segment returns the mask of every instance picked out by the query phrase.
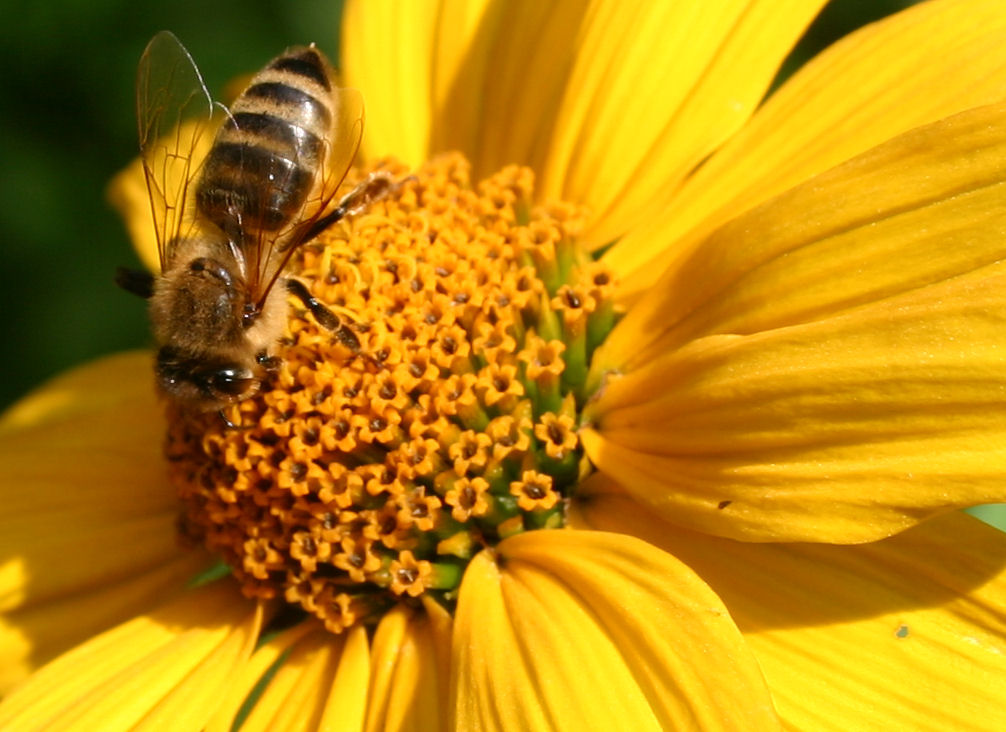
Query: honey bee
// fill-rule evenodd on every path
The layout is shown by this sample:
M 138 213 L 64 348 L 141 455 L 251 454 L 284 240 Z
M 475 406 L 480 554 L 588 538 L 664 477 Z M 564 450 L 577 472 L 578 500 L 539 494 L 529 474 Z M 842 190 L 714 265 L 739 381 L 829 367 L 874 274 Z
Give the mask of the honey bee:
M 311 295 L 304 284 L 284 272 L 295 250 L 341 219 L 360 212 L 395 188 L 389 175 L 375 172 L 336 203 L 336 193 L 354 160 L 362 137 L 363 105 L 358 91 L 336 87 L 331 66 L 315 45 L 290 48 L 257 73 L 229 110 L 213 101 L 189 53 L 172 33 L 164 31 L 153 37 L 142 56 L 137 71 L 136 98 L 140 146 L 160 260 L 160 275 L 120 270 L 117 280 L 125 289 L 148 298 L 153 333 L 157 343 L 156 380 L 161 392 L 185 407 L 201 411 L 219 410 L 254 395 L 280 360 L 270 353 L 284 330 L 288 294 L 295 297 L 354 354 L 360 351 L 360 342 L 348 324 Z M 208 129 L 220 125 L 209 151 L 205 152 Z

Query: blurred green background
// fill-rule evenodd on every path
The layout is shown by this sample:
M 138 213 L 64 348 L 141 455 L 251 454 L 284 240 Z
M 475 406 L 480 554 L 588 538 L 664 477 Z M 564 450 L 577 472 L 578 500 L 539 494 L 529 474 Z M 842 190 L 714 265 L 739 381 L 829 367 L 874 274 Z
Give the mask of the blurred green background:
M 104 189 L 108 179 L 137 153 L 132 93 L 136 63 L 147 41 L 158 30 L 171 29 L 182 39 L 198 63 L 211 90 L 217 94 L 228 79 L 257 69 L 287 45 L 314 41 L 331 56 L 337 52 L 337 21 L 340 3 L 329 0 L 295 0 L 283 3 L 266 0 L 176 0 L 158 4 L 121 0 L 55 0 L 45 3 L 15 3 L 7 1 L 0 37 L 0 83 L 3 87 L 0 124 L 0 338 L 3 350 L 0 409 L 53 374 L 98 355 L 148 344 L 144 302 L 117 289 L 111 281 L 116 265 L 137 265 L 120 222 L 105 202 Z M 858 26 L 912 4 L 911 0 L 836 0 L 830 4 L 794 55 L 794 64 Z

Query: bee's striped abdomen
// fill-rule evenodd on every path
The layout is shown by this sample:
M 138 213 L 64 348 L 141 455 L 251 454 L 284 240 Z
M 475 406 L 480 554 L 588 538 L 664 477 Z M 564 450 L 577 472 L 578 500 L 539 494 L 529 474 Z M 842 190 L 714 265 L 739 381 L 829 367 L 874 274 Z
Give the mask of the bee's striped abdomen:
M 231 236 L 256 230 L 274 231 L 282 228 L 296 216 L 314 187 L 333 119 L 331 88 L 327 63 L 315 48 L 295 48 L 278 57 L 252 79 L 251 84 L 232 106 L 231 116 L 222 127 L 207 158 L 197 192 L 199 210 Z

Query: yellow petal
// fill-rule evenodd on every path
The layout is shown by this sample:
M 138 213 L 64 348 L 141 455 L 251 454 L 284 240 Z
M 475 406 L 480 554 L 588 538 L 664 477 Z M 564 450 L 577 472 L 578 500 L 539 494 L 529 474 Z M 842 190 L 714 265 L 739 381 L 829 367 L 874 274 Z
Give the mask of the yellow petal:
M 297 642 L 319 626 L 310 622 L 303 622 L 273 636 L 258 646 L 248 661 L 242 665 L 232 679 L 213 716 L 206 726 L 207 732 L 229 732 L 237 715 L 251 692 L 274 663 Z
M 20 667 L 7 682 L 93 634 L 145 610 L 183 586 L 187 579 L 208 562 L 200 553 L 183 551 L 176 538 L 177 505 L 173 490 L 167 485 L 162 458 L 163 421 L 154 397 L 149 353 L 133 353 L 106 358 L 58 377 L 12 407 L 0 419 L 0 471 L 6 478 L 0 485 L 0 609 L 6 614 L 0 640 L 10 652 L 8 672 Z
M 245 732 L 314 730 L 319 728 L 328 694 L 335 680 L 345 638 L 331 634 L 322 628 L 318 628 L 293 645 L 262 692 L 241 728 Z
M 1006 726 L 1006 625 L 1006 535 L 957 512 L 938 518 L 884 541 L 858 546 L 748 544 L 673 529 L 627 498 L 608 494 L 581 500 L 575 522 L 600 530 L 625 531 L 657 544 L 695 569 L 723 599 L 759 660 L 786 728 L 822 730 L 932 729 L 1002 730 Z
M 259 646 L 247 663 L 242 666 L 207 728 L 207 732 L 227 732 L 232 729 L 235 718 L 251 693 L 258 692 L 258 697 L 241 729 L 297 730 L 314 729 L 330 732 L 361 732 L 367 703 L 367 683 L 369 675 L 369 652 L 365 629 L 358 625 L 341 636 L 328 633 L 316 621 L 305 621 L 274 636 Z M 274 675 L 261 690 L 255 689 L 264 676 L 275 665 Z
M 243 599 L 232 581 L 224 581 L 195 590 L 161 609 L 132 620 L 86 642 L 39 670 L 0 703 L 0 729 L 199 729 L 209 720 L 233 672 L 250 654 L 261 623 L 262 612 Z
M 596 532 L 566 531 L 535 531 L 506 539 L 498 547 L 498 559 L 487 551 L 475 556 L 465 573 L 455 619 L 452 678 L 455 697 L 453 729 L 774 729 L 777 723 L 760 673 L 719 600 L 689 568 L 654 547 L 628 536 Z
M 595 357 L 596 366 L 627 372 L 623 380 L 610 379 L 592 410 L 602 434 L 584 437 L 592 459 L 639 496 L 686 526 L 717 534 L 756 540 L 864 541 L 881 538 L 946 508 L 1003 499 L 996 446 L 1003 362 L 997 348 L 1005 315 L 1001 261 L 1006 253 L 1006 105 L 969 111 L 905 135 L 795 189 L 724 226 L 683 266 L 628 314 Z
M 74 418 L 87 418 L 91 412 L 113 412 L 139 400 L 140 407 L 159 413 L 154 396 L 152 372 L 153 355 L 146 351 L 135 351 L 104 357 L 57 376 L 15 403 L 0 416 L 0 435 L 5 438 L 22 430 L 33 428 L 46 429 Z
M 651 360 L 699 336 L 721 333 L 745 334 L 815 320 L 960 275 L 999 260 L 1006 254 L 1006 185 L 1006 104 L 975 109 L 909 132 L 782 195 L 721 227 L 682 264 L 671 269 L 613 330 L 596 359 L 598 366 L 624 370 Z
M 541 196 L 546 199 L 556 197 L 588 204 L 598 222 L 583 236 L 590 249 L 605 245 L 634 225 L 647 204 L 665 203 L 690 172 L 747 120 L 769 86 L 785 56 L 823 3 L 815 0 L 717 0 L 700 3 L 638 3 L 610 2 L 593 4 L 585 18 L 544 166 Z
M 896 135 L 969 108 L 1000 101 L 1006 94 L 1006 15 L 999 0 L 946 0 L 918 4 L 898 15 L 862 29 L 839 42 L 802 68 L 760 108 L 747 125 L 691 177 L 667 205 L 651 209 L 646 216 L 649 223 L 629 233 L 606 254 L 606 259 L 622 277 L 627 296 L 634 297 L 654 283 L 667 265 L 680 259 L 716 227 L 777 194 Z
M 326 703 L 319 732 L 358 732 L 363 730 L 368 706 L 368 686 L 370 675 L 370 654 L 366 628 L 361 625 L 357 625 L 345 632 L 347 636 L 337 670 Z
M 206 558 L 196 552 L 175 559 L 161 566 L 144 570 L 119 582 L 101 585 L 93 589 L 74 592 L 27 605 L 5 613 L 0 619 L 0 694 L 5 694 L 15 683 L 24 679 L 34 670 L 84 640 L 128 619 L 145 612 L 182 592 L 187 582 L 205 566 Z
M 432 64 L 434 32 L 437 23 L 438 3 L 433 0 L 400 3 L 393 0 L 367 0 L 367 2 L 346 2 L 341 28 L 341 69 L 346 85 L 360 89 L 366 101 L 367 115 L 362 149 L 368 159 L 392 155 L 414 167 L 427 158 L 432 124 Z
M 497 22 L 498 34 L 489 44 L 491 49 L 482 91 L 482 113 L 474 150 L 470 151 L 476 177 L 485 176 L 511 163 L 527 164 L 540 171 L 547 152 L 563 92 L 575 54 L 589 0 L 557 0 L 549 3 L 522 2 L 516 3 L 497 3 L 504 8 L 504 17 Z
M 726 335 L 703 338 L 609 384 L 593 408 L 596 428 L 580 434 L 593 463 L 642 501 L 679 526 L 744 540 L 855 543 L 883 538 L 947 509 L 1006 500 L 1006 355 L 1000 345 L 1006 328 L 1006 262 L 818 322 L 743 336 Z
M 371 652 L 371 672 L 369 697 L 374 700 L 387 698 L 391 694 L 392 681 L 397 660 L 398 650 L 402 644 L 412 612 L 402 606 L 397 606 L 383 617 L 374 636 Z M 378 708 L 375 703 L 370 703 L 368 711 L 368 716 L 365 728 L 370 731 L 383 727 L 384 708 Z
M 439 680 L 438 689 L 440 693 L 439 706 L 441 710 L 449 710 L 450 702 L 450 688 L 449 684 L 450 674 L 451 651 L 453 632 L 453 616 L 448 610 L 427 595 L 423 595 L 423 606 L 430 623 L 430 629 L 436 654 L 437 670 Z M 441 720 L 445 723 L 449 713 L 441 713 Z
M 110 514 L 90 524 L 98 510 L 58 510 L 48 506 L 39 506 L 39 512 L 29 519 L 22 512 L 0 520 L 3 541 L 0 545 L 5 558 L 0 575 L 0 600 L 4 611 L 64 598 L 67 593 L 84 593 L 113 585 L 170 563 L 182 556 L 177 537 L 177 514 L 173 512 L 128 520 L 122 517 L 122 507 L 112 505 Z M 58 484 L 62 490 L 74 490 L 71 481 L 40 480 L 21 483 L 42 490 L 50 490 Z
M 494 62 L 490 68 L 491 52 L 495 46 L 503 13 L 514 9 L 506 4 L 487 0 L 441 0 L 434 28 L 432 76 L 432 140 L 428 151 L 432 153 L 455 150 L 463 152 L 471 161 L 475 159 L 479 130 L 483 120 L 483 94 L 487 87 L 485 79 L 495 77 L 498 67 Z
M 437 660 L 446 652 L 437 646 L 444 641 L 429 617 L 400 605 L 383 616 L 375 634 L 372 649 L 372 672 L 369 699 L 369 708 L 365 730 L 436 730 L 445 728 L 446 711 L 442 706 L 447 681 Z
M 4 609 L 121 578 L 179 555 L 173 524 L 177 509 L 173 491 L 167 485 L 161 454 L 163 422 L 154 398 L 148 353 L 113 356 L 61 376 L 14 406 L 0 421 L 0 471 L 6 478 L 0 486 L 0 553 L 6 560 L 3 569 Z M 126 547 L 130 551 L 109 551 L 109 547 Z

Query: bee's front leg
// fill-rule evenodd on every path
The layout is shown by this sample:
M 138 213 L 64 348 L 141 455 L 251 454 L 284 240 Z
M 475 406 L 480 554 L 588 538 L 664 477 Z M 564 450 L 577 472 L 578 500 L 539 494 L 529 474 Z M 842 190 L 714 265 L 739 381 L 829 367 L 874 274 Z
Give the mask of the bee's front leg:
M 256 355 L 256 361 L 266 372 L 272 374 L 279 370 L 283 360 L 279 357 L 274 355 L 270 356 L 264 349 Z

